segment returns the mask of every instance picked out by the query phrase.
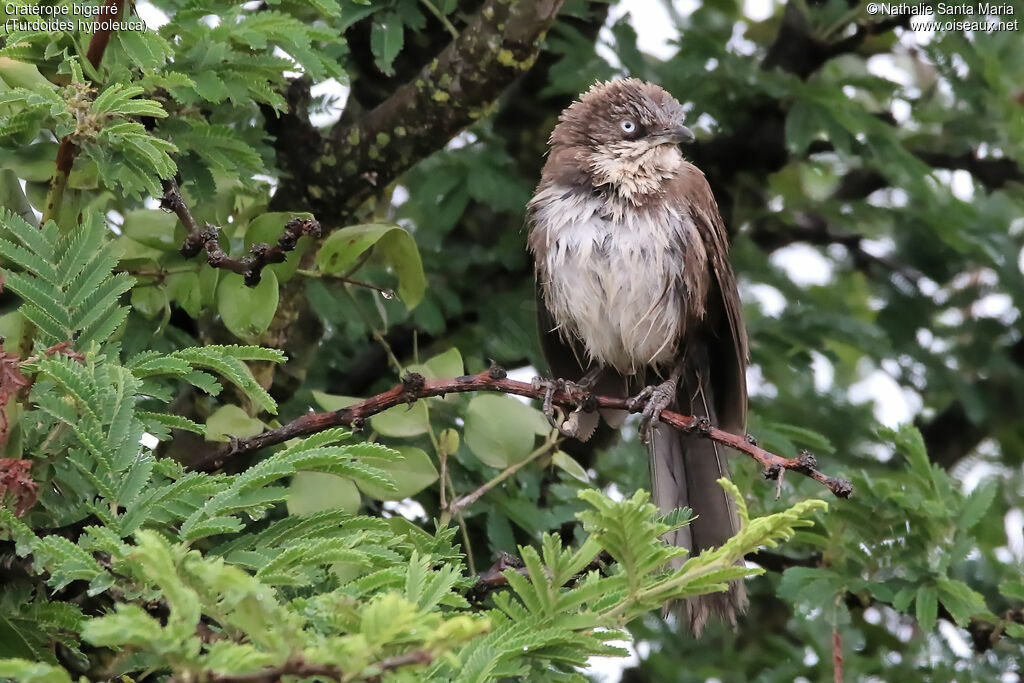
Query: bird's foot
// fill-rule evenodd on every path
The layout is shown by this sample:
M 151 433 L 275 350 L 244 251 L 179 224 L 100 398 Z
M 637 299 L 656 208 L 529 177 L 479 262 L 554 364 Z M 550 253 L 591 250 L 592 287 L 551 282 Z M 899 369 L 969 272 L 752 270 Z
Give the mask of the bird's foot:
M 671 405 L 676 396 L 678 382 L 674 379 L 670 379 L 658 385 L 646 386 L 641 392 L 627 400 L 627 407 L 633 412 L 642 405 L 641 420 L 638 432 L 642 442 L 646 444 L 650 442 L 655 426 L 659 423 L 662 412 Z
M 557 392 L 572 394 L 587 393 L 589 384 L 582 382 L 578 383 L 573 381 L 559 378 L 552 379 L 539 377 L 534 377 L 531 383 L 535 390 L 544 389 L 544 396 L 542 400 L 542 411 L 553 428 L 566 437 L 576 438 L 579 430 L 579 414 L 583 408 L 586 399 L 577 400 L 575 410 L 566 418 L 562 420 L 556 417 L 553 402 L 553 395 Z

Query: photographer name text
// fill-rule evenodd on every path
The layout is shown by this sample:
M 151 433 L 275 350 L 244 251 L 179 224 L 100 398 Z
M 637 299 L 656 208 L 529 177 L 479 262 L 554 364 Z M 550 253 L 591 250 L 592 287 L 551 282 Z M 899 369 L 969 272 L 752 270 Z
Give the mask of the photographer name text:
M 927 20 L 910 21 L 909 27 L 913 31 L 970 31 L 990 33 L 1019 30 L 1019 19 L 1009 19 L 1015 15 L 1015 5 L 1008 3 L 999 4 L 986 2 L 953 4 L 940 2 L 934 5 L 922 3 L 908 3 L 870 2 L 866 8 L 869 15 L 882 15 L 894 17 L 928 17 Z

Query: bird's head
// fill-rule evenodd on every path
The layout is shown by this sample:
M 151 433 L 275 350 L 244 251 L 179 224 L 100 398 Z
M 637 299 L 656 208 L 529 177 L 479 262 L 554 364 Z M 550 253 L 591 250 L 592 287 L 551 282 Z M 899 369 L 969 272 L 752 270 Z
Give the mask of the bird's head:
M 648 194 L 657 190 L 663 180 L 675 172 L 683 158 L 676 145 L 694 140 L 694 134 L 683 124 L 684 112 L 682 105 L 660 86 L 633 79 L 623 79 L 595 84 L 575 102 L 563 111 L 549 141 L 553 149 L 573 149 L 577 160 L 586 167 L 595 185 L 612 185 L 620 193 L 628 196 Z

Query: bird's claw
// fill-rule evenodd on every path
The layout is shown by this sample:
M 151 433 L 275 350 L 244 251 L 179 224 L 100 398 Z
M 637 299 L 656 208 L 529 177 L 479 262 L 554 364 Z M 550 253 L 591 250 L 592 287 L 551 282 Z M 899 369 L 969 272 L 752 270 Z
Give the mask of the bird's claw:
M 638 431 L 642 443 L 649 444 L 654 432 L 654 427 L 659 423 L 662 412 L 671 405 L 675 398 L 677 385 L 676 381 L 669 380 L 659 385 L 645 387 L 641 392 L 627 400 L 627 405 L 630 410 L 635 410 L 642 405 L 641 420 Z
M 569 394 L 575 394 L 583 392 L 584 388 L 575 382 L 558 378 L 554 379 L 534 377 L 531 384 L 535 390 L 544 389 L 544 395 L 542 401 L 542 411 L 551 426 L 564 436 L 571 438 L 577 437 L 579 426 L 579 418 L 578 414 L 582 408 L 583 401 L 579 401 L 575 410 L 563 421 L 556 418 L 553 400 L 553 395 L 557 392 Z

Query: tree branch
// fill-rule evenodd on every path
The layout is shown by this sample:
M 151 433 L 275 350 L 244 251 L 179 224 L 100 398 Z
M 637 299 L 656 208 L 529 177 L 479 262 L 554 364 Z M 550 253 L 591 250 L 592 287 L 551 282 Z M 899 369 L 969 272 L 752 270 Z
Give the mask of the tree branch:
M 226 674 L 208 673 L 206 680 L 222 683 L 271 683 L 282 680 L 282 676 L 297 676 L 301 678 L 314 677 L 339 681 L 350 679 L 343 671 L 334 665 L 312 663 L 296 657 L 289 660 L 281 665 L 246 674 Z M 416 650 L 386 658 L 371 665 L 382 673 L 392 671 L 412 664 L 427 664 L 433 661 L 433 656 L 428 650 Z M 380 681 L 381 675 L 369 676 L 366 680 Z
M 398 88 L 390 97 L 349 127 L 337 126 L 326 139 L 304 119 L 292 113 L 267 128 L 275 135 L 279 162 L 286 174 L 272 204 L 305 205 L 318 215 L 335 215 L 334 226 L 343 225 L 347 215 L 416 162 L 443 147 L 455 134 L 486 114 L 488 107 L 514 79 L 531 67 L 539 51 L 539 44 L 561 7 L 562 0 L 487 0 L 461 33 L 411 81 Z
M 70 134 L 62 139 L 58 148 L 54 172 L 45 202 L 43 221 L 59 218 L 59 210 L 78 149 Z M 89 43 L 86 59 L 94 68 L 98 68 L 109 41 L 112 30 L 110 26 L 120 13 L 121 0 L 105 0 L 102 8 L 95 16 L 94 24 L 96 28 Z
M 816 32 L 808 20 L 806 4 L 791 1 L 786 5 L 779 31 L 762 64 L 765 69 L 778 67 L 805 80 L 829 60 L 839 55 L 855 51 L 871 36 L 887 32 L 899 27 L 909 26 L 911 14 L 903 13 L 881 21 L 856 24 L 852 34 L 837 41 L 830 41 Z
M 959 154 L 955 154 L 922 150 L 912 150 L 913 154 L 920 160 L 934 168 L 953 170 L 966 170 L 990 192 L 1000 189 L 1009 183 L 1024 181 L 1024 169 L 1012 158 L 979 158 L 974 150 L 968 150 Z M 889 186 L 889 182 L 881 172 L 874 169 L 860 168 L 849 171 L 844 175 L 831 197 L 836 200 L 851 201 L 863 199 L 875 191 Z M 829 151 L 820 147 L 816 151 Z
M 451 393 L 489 391 L 541 399 L 545 397 L 545 390 L 524 382 L 507 379 L 503 368 L 493 367 L 477 375 L 469 375 L 451 379 L 428 380 L 416 373 L 407 374 L 399 386 L 343 409 L 331 412 L 306 414 L 282 426 L 245 439 L 236 439 L 220 450 L 191 464 L 191 470 L 211 470 L 219 468 L 230 458 L 284 442 L 290 439 L 316 433 L 338 426 L 361 428 L 367 418 L 399 404 L 411 404 L 426 397 L 442 397 Z M 765 467 L 765 478 L 776 479 L 785 470 L 795 471 L 823 484 L 839 497 L 846 498 L 852 494 L 852 484 L 847 480 L 828 476 L 818 470 L 816 459 L 811 453 L 805 451 L 795 458 L 784 458 L 760 448 L 752 437 L 726 432 L 714 426 L 707 419 L 666 411 L 661 414 L 661 422 L 682 432 L 698 434 L 748 455 Z M 576 393 L 557 392 L 552 397 L 552 404 L 572 409 L 584 406 L 589 410 L 610 408 L 638 413 L 643 407 L 629 404 L 627 399 Z
M 838 244 L 844 246 L 849 252 L 856 268 L 864 273 L 872 264 L 900 276 L 914 286 L 926 276 L 917 269 L 888 257 L 875 255 L 864 249 L 863 243 L 866 238 L 862 235 L 835 228 L 820 215 L 804 212 L 796 212 L 792 225 L 779 222 L 774 215 L 770 215 L 756 222 L 749 234 L 754 243 L 767 252 L 771 252 L 796 242 L 803 242 L 816 245 L 825 245 Z
M 218 236 L 220 228 L 209 224 L 200 226 L 186 205 L 174 180 L 162 180 L 164 191 L 160 204 L 162 209 L 175 213 L 188 232 L 180 251 L 185 258 L 194 257 L 205 248 L 209 265 L 215 268 L 221 268 L 242 275 L 247 286 L 254 287 L 260 282 L 263 268 L 268 265 L 285 261 L 287 252 L 294 250 L 300 237 L 307 235 L 318 237 L 321 233 L 321 226 L 316 220 L 295 217 L 286 223 L 282 234 L 275 245 L 271 246 L 265 243 L 252 244 L 251 255 L 237 259 L 229 257 L 220 246 Z

